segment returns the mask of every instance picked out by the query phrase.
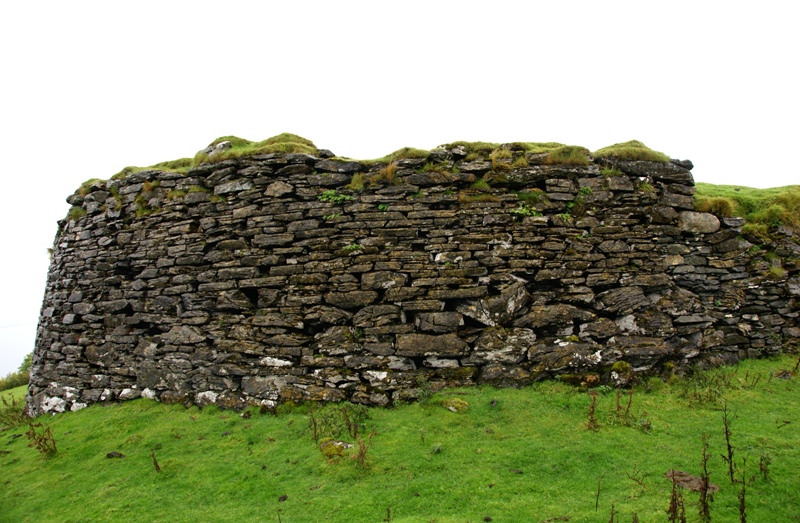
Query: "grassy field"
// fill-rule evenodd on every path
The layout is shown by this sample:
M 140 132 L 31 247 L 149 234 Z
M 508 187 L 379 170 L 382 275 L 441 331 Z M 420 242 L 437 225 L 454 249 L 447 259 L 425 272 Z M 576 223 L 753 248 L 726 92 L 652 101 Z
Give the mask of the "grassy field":
M 202 410 L 139 400 L 38 419 L 50 428 L 58 450 L 48 458 L 28 446 L 25 425 L 0 432 L 0 520 L 6 522 L 83 522 L 87 521 L 176 522 L 478 522 L 611 521 L 612 504 L 618 521 L 667 522 L 672 483 L 663 475 L 672 468 L 701 476 L 703 435 L 708 435 L 710 481 L 719 486 L 710 505 L 711 521 L 738 522 L 741 486 L 728 479 L 722 405 L 727 405 L 738 476 L 745 458 L 747 522 L 800 521 L 800 409 L 798 405 L 800 378 L 786 373 L 796 366 L 797 356 L 776 359 L 745 361 L 737 367 L 700 373 L 690 378 L 650 379 L 636 388 L 631 395 L 606 388 L 596 389 L 596 430 L 589 430 L 592 393 L 553 381 L 521 389 L 474 388 L 439 392 L 424 404 L 403 405 L 392 409 L 369 409 L 356 438 L 348 433 L 341 409 L 348 408 L 350 424 L 362 411 L 354 406 L 294 406 L 274 415 L 251 410 L 246 416 L 209 407 Z M 356 445 L 338 458 L 328 445 L 327 458 L 315 441 L 310 419 L 316 420 L 319 442 L 332 433 Z M 688 521 L 698 521 L 698 492 L 683 491 Z M 452 412 L 445 407 L 453 398 L 467 403 L 464 412 Z M 357 461 L 358 438 L 366 445 L 373 430 L 372 446 Z M 23 395 L 25 389 L 19 388 L 3 394 Z M 109 452 L 120 452 L 125 458 L 107 458 Z

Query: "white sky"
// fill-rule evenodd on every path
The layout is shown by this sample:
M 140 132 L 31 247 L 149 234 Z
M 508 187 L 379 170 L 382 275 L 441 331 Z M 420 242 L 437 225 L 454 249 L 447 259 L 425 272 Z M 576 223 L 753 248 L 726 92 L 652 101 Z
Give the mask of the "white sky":
M 789 1 L 571 1 L 515 1 L 292 2 L 180 1 L 94 2 L 72 1 L 5 2 L 0 13 L 0 142 L 5 200 L 0 207 L 0 376 L 15 370 L 32 349 L 56 223 L 69 211 L 64 199 L 88 178 L 108 178 L 126 165 L 146 165 L 192 155 L 218 136 L 231 134 L 258 141 L 285 131 L 299 134 L 338 154 L 358 158 L 379 157 L 405 145 L 428 149 L 454 140 L 509 141 L 554 141 L 596 148 L 635 138 L 676 158 L 693 160 L 695 181 L 765 187 L 800 183 L 796 160 L 800 108 L 798 3 Z

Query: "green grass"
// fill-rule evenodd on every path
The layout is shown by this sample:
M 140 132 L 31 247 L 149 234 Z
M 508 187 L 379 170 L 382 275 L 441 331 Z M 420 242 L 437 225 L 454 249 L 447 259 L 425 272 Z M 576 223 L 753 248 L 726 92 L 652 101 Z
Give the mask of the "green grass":
M 217 162 L 228 159 L 259 154 L 281 153 L 286 154 L 293 153 L 316 154 L 317 148 L 310 140 L 291 133 L 283 133 L 259 142 L 254 142 L 234 136 L 224 136 L 216 139 L 209 145 L 216 145 L 224 141 L 230 141 L 232 146 L 210 158 L 204 153 L 197 153 L 192 162 L 192 167 L 208 161 Z
M 715 185 L 700 182 L 696 183 L 695 205 L 696 209 L 705 212 L 712 212 L 720 216 L 741 216 L 747 221 L 743 232 L 749 240 L 759 243 L 769 240 L 769 228 L 781 225 L 796 228 L 800 227 L 800 185 L 794 185 L 765 189 L 728 185 Z
M 590 152 L 585 148 L 577 146 L 562 146 L 550 151 L 545 161 L 547 164 L 564 165 L 590 165 L 589 156 Z
M 663 163 L 667 163 L 671 159 L 665 154 L 651 149 L 639 141 L 634 140 L 616 144 L 594 151 L 595 158 L 604 158 L 628 161 L 649 161 Z
M 629 417 L 615 416 L 615 391 L 600 388 L 596 413 L 600 429 L 587 430 L 589 394 L 562 383 L 547 382 L 520 389 L 471 388 L 439 392 L 426 403 L 372 410 L 362 434 L 376 430 L 365 470 L 347 455 L 328 461 L 311 437 L 308 407 L 301 406 L 278 415 L 253 413 L 250 419 L 211 406 L 202 410 L 139 400 L 117 405 L 99 406 L 40 420 L 52 429 L 59 451 L 51 458 L 41 458 L 27 443 L 21 427 L 1 433 L 0 473 L 4 479 L 0 497 L 4 521 L 26 522 L 129 521 L 298 522 L 385 522 L 389 507 L 392 522 L 478 522 L 489 516 L 494 521 L 543 521 L 563 517 L 572 522 L 607 521 L 612 501 L 622 521 L 630 521 L 634 511 L 642 522 L 666 521 L 671 483 L 662 476 L 673 467 L 699 476 L 703 433 L 711 437 L 711 481 L 721 487 L 711 506 L 712 521 L 738 521 L 738 485 L 730 485 L 721 455 L 725 451 L 720 400 L 737 416 L 731 428 L 736 461 L 747 455 L 747 474 L 758 476 L 747 488 L 748 522 L 795 521 L 800 513 L 798 409 L 799 378 L 779 379 L 772 375 L 795 366 L 796 356 L 744 362 L 737 368 L 717 370 L 714 378 L 701 374 L 690 380 L 650 381 L 636 389 Z M 697 492 L 684 492 L 690 521 L 697 521 Z M 452 413 L 442 406 L 453 397 L 469 404 L 464 413 Z M 770 456 L 769 482 L 757 472 L 760 456 Z M 124 460 L 104 457 L 112 450 L 125 454 Z M 155 472 L 150 453 L 154 451 L 162 472 Z M 600 484 L 599 511 L 594 511 L 598 480 Z

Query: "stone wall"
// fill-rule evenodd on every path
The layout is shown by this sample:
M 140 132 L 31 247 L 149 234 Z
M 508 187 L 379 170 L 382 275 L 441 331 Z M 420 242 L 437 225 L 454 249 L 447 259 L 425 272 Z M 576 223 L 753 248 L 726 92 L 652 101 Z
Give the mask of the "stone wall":
M 694 212 L 691 162 L 615 162 L 614 170 L 598 161 L 585 166 L 544 164 L 546 156 L 514 151 L 510 158 L 466 160 L 463 148 L 433 151 L 427 159 L 401 160 L 387 167 L 298 154 L 271 154 L 204 164 L 183 174 L 150 170 L 87 185 L 67 200 L 74 206 L 70 219 L 60 222 L 40 320 L 28 400 L 30 413 L 75 410 L 93 402 L 148 397 L 165 401 L 240 407 L 250 403 L 271 406 L 282 400 L 342 400 L 381 405 L 414 398 L 421 386 L 436 388 L 483 383 L 514 387 L 552 376 L 585 383 L 624 384 L 634 372 L 656 372 L 666 364 L 721 363 L 772 352 L 800 336 L 797 266 L 769 274 L 770 263 L 739 235 L 743 221 Z M 797 242 L 789 236 L 779 246 L 785 258 L 798 257 Z

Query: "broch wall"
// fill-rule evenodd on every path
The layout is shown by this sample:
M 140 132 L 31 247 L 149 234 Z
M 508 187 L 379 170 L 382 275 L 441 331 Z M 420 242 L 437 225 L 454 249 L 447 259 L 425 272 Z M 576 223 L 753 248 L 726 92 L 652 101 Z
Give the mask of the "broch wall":
M 691 162 L 615 162 L 613 171 L 599 161 L 584 166 L 543 164 L 541 155 L 515 153 L 505 161 L 466 161 L 463 148 L 433 151 L 429 158 L 374 166 L 303 154 L 270 154 L 203 164 L 185 174 L 149 170 L 86 186 L 67 200 L 75 206 L 70 219 L 60 222 L 41 315 L 27 405 L 31 414 L 79 409 L 93 402 L 144 397 L 237 408 L 251 403 L 272 406 L 283 400 L 342 400 L 381 405 L 416 397 L 420 386 L 432 388 L 480 383 L 515 386 L 554 376 L 579 382 L 624 384 L 633 374 L 693 362 L 720 363 L 779 350 L 782 343 L 800 337 L 797 270 L 769 275 L 769 263 L 740 236 L 741 220 L 694 212 Z M 775 248 L 797 258 L 797 244 L 788 238 Z

